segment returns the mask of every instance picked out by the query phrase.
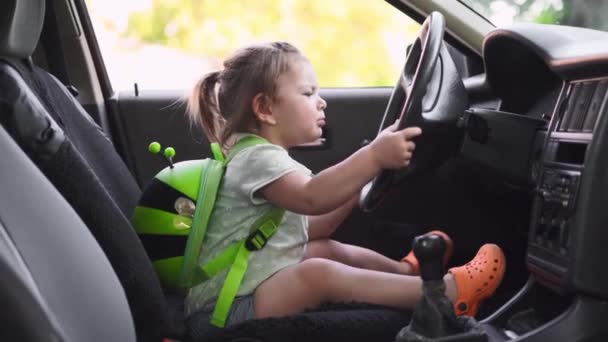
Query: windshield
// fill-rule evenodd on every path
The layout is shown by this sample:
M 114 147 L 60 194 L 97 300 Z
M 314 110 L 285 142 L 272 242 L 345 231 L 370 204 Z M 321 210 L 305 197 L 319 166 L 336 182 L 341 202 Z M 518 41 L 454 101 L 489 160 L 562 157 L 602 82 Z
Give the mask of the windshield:
M 608 0 L 459 0 L 463 3 L 475 11 L 496 26 L 500 27 L 512 24 L 518 22 L 529 22 L 575 26 L 608 31 L 608 20 L 605 20 L 605 14 L 608 13 Z

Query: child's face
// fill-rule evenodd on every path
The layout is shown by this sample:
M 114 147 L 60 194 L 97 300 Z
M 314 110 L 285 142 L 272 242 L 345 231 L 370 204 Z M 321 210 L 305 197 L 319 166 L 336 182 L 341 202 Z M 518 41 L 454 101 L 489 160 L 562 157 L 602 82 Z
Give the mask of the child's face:
M 324 110 L 327 103 L 320 97 L 316 75 L 310 63 L 304 59 L 298 58 L 291 61 L 290 70 L 280 76 L 277 82 L 277 92 L 272 105 L 272 111 L 277 123 L 276 127 L 283 146 L 288 148 L 300 144 L 313 142 L 320 138 L 322 133 L 322 128 L 325 124 L 325 117 Z

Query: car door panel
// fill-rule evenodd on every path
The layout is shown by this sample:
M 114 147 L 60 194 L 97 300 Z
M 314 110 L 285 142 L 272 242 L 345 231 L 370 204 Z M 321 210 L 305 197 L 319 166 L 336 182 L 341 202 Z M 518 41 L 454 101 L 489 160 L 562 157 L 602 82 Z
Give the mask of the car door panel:
M 211 155 L 207 141 L 195 126 L 190 125 L 186 117 L 185 110 L 184 93 L 177 91 L 143 91 L 136 95 L 131 92 L 122 92 L 111 100 L 118 116 L 112 120 L 116 123 L 113 134 L 120 144 L 140 185 L 146 184 L 159 170 L 167 165 L 163 158 L 145 152 L 150 142 L 158 141 L 163 148 L 170 146 L 176 149 L 175 161 L 205 158 Z M 391 93 L 391 88 L 330 88 L 321 90 L 321 95 L 329 103 L 326 112 L 326 126 L 324 130 L 325 142 L 318 146 L 295 147 L 291 153 L 294 158 L 308 167 L 315 173 L 344 159 L 359 148 L 365 140 L 371 140 L 377 133 L 380 121 Z

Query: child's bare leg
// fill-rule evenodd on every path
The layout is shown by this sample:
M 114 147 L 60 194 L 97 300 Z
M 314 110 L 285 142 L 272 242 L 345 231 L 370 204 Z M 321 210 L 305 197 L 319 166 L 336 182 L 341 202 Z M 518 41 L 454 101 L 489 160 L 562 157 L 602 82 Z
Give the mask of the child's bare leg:
M 300 312 L 309 308 L 313 308 L 324 302 L 342 302 L 346 303 L 354 301 L 400 308 L 413 308 L 421 296 L 421 281 L 419 277 L 407 276 L 358 268 L 353 267 L 331 260 L 319 258 L 311 258 L 300 263 L 281 270 L 261 284 L 255 292 L 255 310 L 257 318 L 282 316 Z M 451 275 L 446 275 L 446 295 L 453 301 L 455 297 L 455 285 Z
M 371 270 L 407 275 L 412 275 L 412 270 L 409 263 L 396 261 L 367 248 L 341 243 L 337 241 L 329 239 L 319 239 L 308 242 L 304 259 L 315 258 L 323 258 L 333 260 L 351 266 Z

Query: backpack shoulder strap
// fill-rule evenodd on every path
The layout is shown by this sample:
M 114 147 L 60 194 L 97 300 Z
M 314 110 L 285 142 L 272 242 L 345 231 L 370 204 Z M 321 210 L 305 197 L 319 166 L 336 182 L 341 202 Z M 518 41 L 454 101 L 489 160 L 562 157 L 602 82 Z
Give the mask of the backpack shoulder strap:
M 229 267 L 224 283 L 219 293 L 211 319 L 210 324 L 217 327 L 224 327 L 230 309 L 247 269 L 249 253 L 263 249 L 269 239 L 276 233 L 286 210 L 274 206 L 270 211 L 266 212 L 251 225 L 249 235 L 244 239 L 229 246 L 213 259 L 204 264 L 199 266 L 198 271 L 194 276 L 193 281 L 197 284 L 216 275 L 223 270 Z M 241 151 L 248 147 L 261 144 L 268 144 L 267 140 L 256 135 L 246 135 L 237 141 L 223 162 L 224 167 Z
M 227 156 L 224 161 L 224 165 L 226 165 L 241 151 L 246 148 L 256 145 L 269 144 L 267 140 L 259 136 L 251 134 L 248 134 L 238 140 L 234 146 L 230 150 Z
M 213 157 L 202 160 L 200 174 L 200 181 L 198 191 L 196 198 L 196 207 L 189 236 L 186 244 L 182 266 L 180 272 L 178 283 L 180 288 L 189 288 L 201 282 L 201 278 L 196 271 L 199 255 L 204 238 L 206 234 L 208 224 L 215 202 L 216 198 L 225 170 L 227 163 L 239 152 L 248 147 L 260 144 L 269 143 L 265 139 L 256 135 L 247 135 L 239 139 L 225 159 L 218 144 L 214 143 L 210 144 Z M 219 263 L 228 267 L 230 263 L 226 264 L 225 261 Z
M 201 273 L 209 275 L 215 274 L 229 266 L 230 267 L 218 296 L 210 322 L 211 325 L 222 328 L 225 324 L 232 304 L 236 296 L 248 267 L 248 262 L 250 253 L 256 251 L 261 250 L 278 229 L 278 226 L 284 215 L 284 209 L 275 207 L 253 223 L 249 236 L 245 239 L 230 246 L 217 257 L 201 267 Z
M 206 233 L 208 224 L 215 202 L 218 191 L 224 171 L 224 166 L 222 162 L 210 158 L 203 160 L 200 175 L 200 180 L 195 210 L 190 233 L 186 244 L 183 261 L 179 278 L 179 286 L 183 288 L 188 288 L 192 286 L 196 275 L 196 267 L 203 240 Z

